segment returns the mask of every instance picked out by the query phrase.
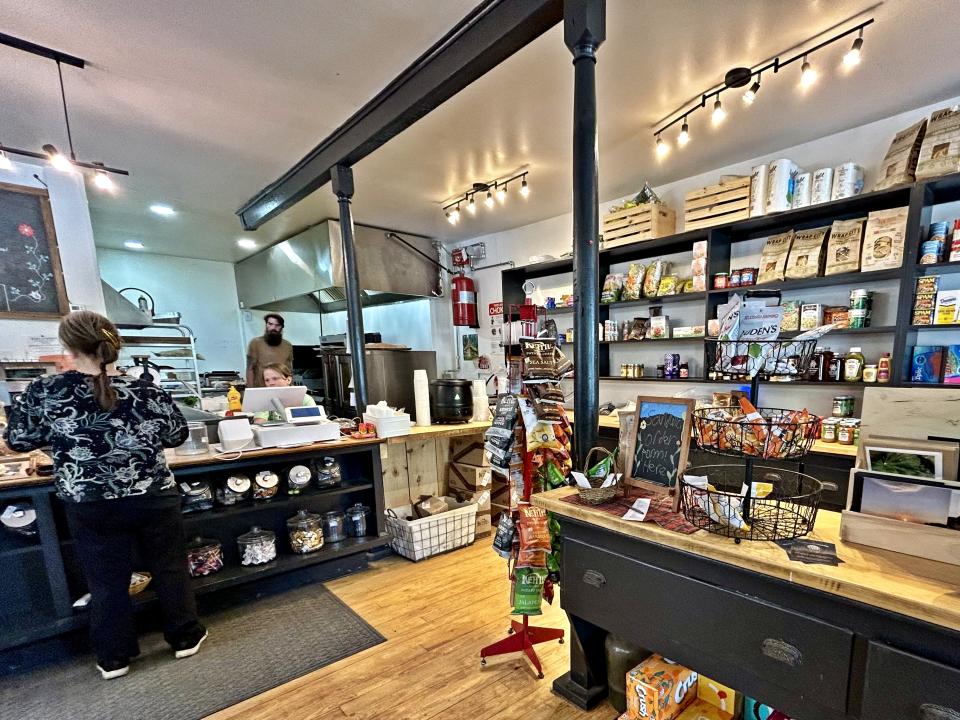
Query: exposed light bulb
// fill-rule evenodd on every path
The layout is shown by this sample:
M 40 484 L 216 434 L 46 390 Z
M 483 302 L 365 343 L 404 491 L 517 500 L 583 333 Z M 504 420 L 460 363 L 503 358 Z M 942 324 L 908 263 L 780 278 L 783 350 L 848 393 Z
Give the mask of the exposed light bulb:
M 669 147 L 662 139 L 658 134 L 656 141 L 656 153 L 659 158 L 664 158 L 669 152 Z
M 500 204 L 504 204 L 507 198 L 507 193 L 505 185 L 498 185 L 496 191 L 496 199 Z
M 43 151 L 47 154 L 50 165 L 56 169 L 63 172 L 70 172 L 74 168 L 71 162 L 51 144 L 46 144 L 42 146 Z
M 97 188 L 108 192 L 112 192 L 116 190 L 116 185 L 110 176 L 103 170 L 97 170 L 94 176 L 93 182 Z
M 753 104 L 756 98 L 756 95 L 760 88 L 760 83 L 758 79 L 751 86 L 744 94 L 742 97 L 744 104 L 748 106 Z
M 467 209 L 471 215 L 476 215 L 477 209 L 474 197 L 473 198 L 472 194 L 467 203 Z
M 855 39 L 851 48 L 843 57 L 843 65 L 847 68 L 852 68 L 859 64 L 861 60 L 861 49 L 863 45 L 862 28 L 861 28 L 859 36 Z
M 809 62 L 806 60 L 806 56 L 804 56 L 804 61 L 801 68 L 801 75 L 800 86 L 803 88 L 808 88 L 816 82 L 818 76 L 817 71 L 813 69 Z
M 519 192 L 522 197 L 526 199 L 529 196 L 530 192 L 526 178 L 524 175 Z
M 445 211 L 445 216 L 448 222 L 452 225 L 456 224 L 456 222 L 449 211 Z
M 723 122 L 726 117 L 726 112 L 723 108 L 719 95 L 714 104 L 714 108 L 711 117 L 713 124 L 717 125 Z
M 0 170 L 9 171 L 13 171 L 14 169 L 13 163 L 3 150 L 0 150 Z
M 451 213 L 451 220 L 452 224 L 457 224 L 460 219 L 460 214 L 459 203 Z
M 677 142 L 678 146 L 682 147 L 686 146 L 690 139 L 689 131 L 689 127 L 687 122 L 685 118 L 680 131 L 677 138 Z
M 484 203 L 488 209 L 492 209 L 495 207 L 495 203 L 492 194 L 490 190 L 488 190 Z

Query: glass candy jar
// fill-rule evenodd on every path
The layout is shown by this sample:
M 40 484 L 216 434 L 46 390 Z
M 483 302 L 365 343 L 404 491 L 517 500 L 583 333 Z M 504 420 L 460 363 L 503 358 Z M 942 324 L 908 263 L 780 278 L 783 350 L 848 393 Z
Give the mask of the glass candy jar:
M 320 516 L 301 509 L 297 514 L 286 521 L 291 548 L 294 553 L 303 554 L 313 552 L 322 548 L 324 539 Z
M 275 532 L 264 530 L 257 526 L 253 526 L 250 531 L 239 536 L 237 540 L 241 563 L 244 566 L 264 564 L 273 560 L 277 557 Z
M 189 573 L 193 577 L 205 576 L 217 572 L 223 568 L 223 557 L 221 544 L 216 540 L 197 537 L 186 546 Z

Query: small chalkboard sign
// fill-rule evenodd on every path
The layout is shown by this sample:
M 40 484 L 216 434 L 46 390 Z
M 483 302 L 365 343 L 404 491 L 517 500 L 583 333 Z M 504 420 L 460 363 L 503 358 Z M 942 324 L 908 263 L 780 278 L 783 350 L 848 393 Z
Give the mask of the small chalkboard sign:
M 48 194 L 45 189 L 0 183 L 0 318 L 29 319 L 57 319 L 68 313 L 68 304 Z
M 625 463 L 625 480 L 629 484 L 664 493 L 674 491 L 678 480 L 686 465 L 691 431 L 691 420 L 696 401 L 669 397 L 637 397 L 637 406 L 630 435 L 629 453 Z M 674 509 L 678 506 L 679 494 L 674 492 Z

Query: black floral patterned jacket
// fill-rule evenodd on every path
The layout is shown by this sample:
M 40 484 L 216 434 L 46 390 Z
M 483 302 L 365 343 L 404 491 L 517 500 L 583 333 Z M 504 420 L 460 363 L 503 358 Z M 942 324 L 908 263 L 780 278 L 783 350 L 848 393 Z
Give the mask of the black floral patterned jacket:
M 118 402 L 112 410 L 102 409 L 91 392 L 87 376 L 75 371 L 38 378 L 18 397 L 9 413 L 5 441 L 14 450 L 23 452 L 48 446 L 53 460 L 57 492 L 64 501 L 81 502 L 144 495 L 175 494 L 175 482 L 164 457 L 163 448 L 176 447 L 184 442 L 188 433 L 186 422 L 170 395 L 157 386 L 138 380 L 115 377 L 110 379 L 118 395 Z

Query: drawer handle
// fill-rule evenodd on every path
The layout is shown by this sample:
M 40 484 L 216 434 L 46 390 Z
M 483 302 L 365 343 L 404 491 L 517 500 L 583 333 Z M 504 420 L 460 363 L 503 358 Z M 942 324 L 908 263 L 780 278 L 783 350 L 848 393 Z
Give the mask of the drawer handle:
M 583 582 L 599 589 L 605 584 L 606 580 L 603 574 L 594 570 L 587 570 L 583 575 Z
M 802 663 L 802 654 L 800 650 L 793 645 L 782 640 L 777 639 L 767 638 L 762 643 L 761 650 L 764 655 L 774 660 L 793 667 L 799 667 Z
M 956 710 L 942 706 L 926 703 L 920 705 L 920 720 L 960 720 L 960 713 Z
M 837 483 L 829 481 L 822 481 L 822 487 L 824 490 L 835 491 L 839 491 L 839 486 Z

